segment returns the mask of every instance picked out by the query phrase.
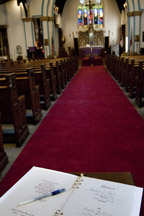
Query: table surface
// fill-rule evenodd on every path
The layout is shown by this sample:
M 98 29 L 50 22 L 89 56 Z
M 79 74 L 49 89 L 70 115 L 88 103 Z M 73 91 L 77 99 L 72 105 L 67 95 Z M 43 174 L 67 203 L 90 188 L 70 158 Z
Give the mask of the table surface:
M 100 179 L 105 180 L 112 181 L 125 184 L 131 185 L 135 185 L 133 177 L 131 173 L 129 172 L 83 172 L 84 176 Z M 140 216 L 144 216 L 144 211 L 141 207 L 141 211 Z M 78 172 L 74 172 L 70 174 L 80 175 L 82 173 Z
M 83 176 L 91 177 L 104 180 L 112 181 L 116 182 L 121 183 L 132 185 L 135 185 L 132 175 L 130 172 L 87 172 L 83 173 L 85 175 Z M 73 172 L 72 174 L 78 175 L 82 174 L 79 172 Z

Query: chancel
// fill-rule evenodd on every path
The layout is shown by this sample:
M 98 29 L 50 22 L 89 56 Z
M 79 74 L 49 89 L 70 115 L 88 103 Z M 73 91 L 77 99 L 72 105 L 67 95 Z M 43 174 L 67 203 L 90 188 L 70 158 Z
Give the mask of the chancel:
M 84 56 L 89 54 L 92 55 L 96 55 L 101 54 L 101 50 L 104 46 L 104 30 L 103 11 L 103 1 L 101 0 L 88 0 L 86 1 L 80 1 L 78 8 L 78 13 L 79 33 L 79 46 L 81 51 L 81 55 Z M 82 16 L 79 15 L 81 14 Z

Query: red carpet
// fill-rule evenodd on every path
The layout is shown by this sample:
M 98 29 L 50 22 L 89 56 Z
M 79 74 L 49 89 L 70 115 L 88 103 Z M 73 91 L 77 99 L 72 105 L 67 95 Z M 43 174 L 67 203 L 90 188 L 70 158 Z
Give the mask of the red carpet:
M 0 185 L 0 196 L 33 166 L 37 166 L 68 172 L 76 171 L 83 172 L 94 171 L 98 172 L 107 171 L 127 171 L 132 173 L 137 186 L 144 187 L 144 121 L 132 106 L 123 93 L 104 68 L 103 66 L 89 67 L 83 66 L 57 101 L 43 121 L 22 152 Z

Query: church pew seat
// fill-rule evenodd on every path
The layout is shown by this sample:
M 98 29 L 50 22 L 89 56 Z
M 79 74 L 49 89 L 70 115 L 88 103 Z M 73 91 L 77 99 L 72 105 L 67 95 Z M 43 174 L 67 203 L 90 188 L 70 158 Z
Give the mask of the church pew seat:
M 124 86 L 126 81 L 127 74 L 129 73 L 129 60 L 127 57 L 125 60 L 124 58 L 123 64 L 121 70 L 121 72 L 119 76 L 119 82 L 121 86 Z
M 71 78 L 70 73 L 69 67 L 69 63 L 68 60 L 64 59 L 64 68 L 66 72 L 67 76 L 67 81 L 69 82 Z
M 6 152 L 4 151 L 3 140 L 3 134 L 1 124 L 1 112 L 0 115 L 0 172 L 3 170 L 8 163 L 8 158 Z
M 25 95 L 26 109 L 28 110 L 29 108 L 31 112 L 27 113 L 27 119 L 28 123 L 31 123 L 36 124 L 41 120 L 42 114 L 40 104 L 40 99 L 39 86 L 35 84 L 35 73 L 33 69 L 34 68 L 28 68 L 26 72 L 22 75 L 21 71 L 18 75 L 18 73 L 16 73 L 16 82 L 19 96 L 20 95 Z
M 57 62 L 57 66 L 59 71 L 60 71 L 61 77 L 61 86 L 63 90 L 65 87 L 65 81 L 64 74 L 64 70 L 62 62 L 62 60 L 61 60 Z
M 0 75 L 1 79 L 0 80 L 0 106 L 1 118 L 2 124 L 12 124 L 13 126 L 13 130 L 9 130 L 9 128 L 3 131 L 4 138 L 4 142 L 15 142 L 17 147 L 21 146 L 23 142 L 28 135 L 29 131 L 26 119 L 26 117 L 25 96 L 23 95 L 18 95 L 16 82 L 16 78 L 15 74 L 11 73 L 10 74 L 6 74 Z
M 50 81 L 51 80 L 47 79 L 46 74 L 45 65 L 43 64 L 39 67 L 41 68 L 36 68 L 34 69 L 35 77 L 35 84 L 39 86 L 40 99 L 40 103 L 42 109 L 43 108 L 47 110 L 51 105 L 50 94 Z
M 137 62 L 137 60 L 133 66 L 131 75 L 129 81 L 129 96 L 130 98 L 134 98 L 136 95 L 136 85 L 137 81 L 139 78 L 140 73 L 140 69 L 143 63 L 142 61 Z
M 67 70 L 64 60 L 61 60 L 61 63 L 64 76 L 64 82 L 66 86 L 68 82 L 68 77 Z
M 50 62 L 49 65 L 46 65 L 46 75 L 47 77 L 50 81 L 50 95 L 52 101 L 53 99 L 53 101 L 57 99 L 56 84 L 56 76 L 54 75 L 54 71 L 52 62 Z
M 53 71 L 56 78 L 56 86 L 57 94 L 60 94 L 62 91 L 62 84 L 61 77 L 62 79 L 61 71 L 59 69 L 59 62 L 57 61 L 51 64 L 53 64 Z
M 22 94 L 26 96 L 25 99 L 27 112 L 26 113 L 28 123 L 37 124 L 40 120 L 42 116 L 42 114 L 40 104 L 40 92 L 39 85 L 36 85 L 35 79 L 36 77 L 36 75 L 33 69 L 31 68 L 29 69 L 24 65 L 19 66 L 5 69 L 4 72 L 7 73 L 11 70 L 11 71 L 15 72 L 16 76 L 16 81 L 18 93 L 18 95 L 20 95 Z M 46 104 L 49 106 L 50 106 L 50 104 Z M 1 69 L 0 72 L 1 74 Z M 40 83 L 40 78 L 39 81 Z
M 140 108 L 144 106 L 144 66 L 142 62 L 141 67 L 139 71 L 139 76 L 136 82 L 136 94 L 135 101 L 136 103 Z
M 41 109 L 42 108 L 47 109 L 49 108 L 51 104 L 50 95 L 50 81 L 46 76 L 45 65 L 38 62 L 37 63 L 33 63 L 25 65 L 28 67 L 28 66 L 32 66 L 30 67 L 33 68 L 34 77 L 35 81 L 35 85 L 39 86 L 40 100 Z M 17 76 L 25 76 L 26 74 L 26 67 L 23 68 L 22 67 L 20 68 L 15 70 Z M 24 69 L 24 73 L 23 71 Z
M 125 67 L 124 72 L 122 78 L 122 85 L 125 89 L 126 92 L 130 91 L 129 90 L 130 81 L 132 74 L 134 63 L 135 62 L 134 59 L 132 59 L 126 58 L 125 60 L 124 69 Z

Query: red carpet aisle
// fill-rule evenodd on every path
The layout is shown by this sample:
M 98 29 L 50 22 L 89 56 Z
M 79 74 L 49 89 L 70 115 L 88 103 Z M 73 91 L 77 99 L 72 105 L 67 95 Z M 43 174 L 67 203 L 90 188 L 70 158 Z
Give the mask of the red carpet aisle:
M 67 172 L 78 171 L 82 172 L 95 171 L 128 171 L 132 172 L 136 185 L 144 187 L 144 121 L 139 115 L 107 72 L 103 66 L 89 67 L 83 66 L 57 101 L 43 121 L 6 176 L 0 185 L 0 196 L 33 166 L 38 166 Z

